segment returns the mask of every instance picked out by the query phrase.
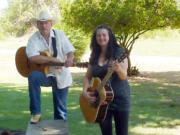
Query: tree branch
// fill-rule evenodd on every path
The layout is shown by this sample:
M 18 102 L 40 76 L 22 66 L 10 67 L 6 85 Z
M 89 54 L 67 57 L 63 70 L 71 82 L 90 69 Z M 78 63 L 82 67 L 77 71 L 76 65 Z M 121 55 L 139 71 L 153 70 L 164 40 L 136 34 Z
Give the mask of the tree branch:
M 129 48 L 132 43 L 133 41 L 134 43 L 135 38 L 135 34 L 137 33 L 134 33 L 132 37 L 132 41 L 131 39 L 130 43 L 127 44 L 127 48 L 129 51 Z
M 132 35 L 133 38 L 130 43 L 127 43 L 127 48 L 133 48 L 130 46 L 133 45 L 136 39 L 138 39 L 140 35 L 144 34 L 146 32 L 150 30 L 148 28 L 147 30 L 141 31 L 138 32 Z M 135 35 L 136 34 L 138 35 Z M 129 50 L 130 49 L 128 49 L 128 50 Z
M 135 31 L 129 38 L 127 42 L 126 41 L 126 45 L 127 47 L 130 40 L 131 40 L 136 33 Z
M 121 34 L 120 36 L 116 36 L 116 37 L 120 43 L 121 44 L 122 44 L 123 38 L 123 36 Z
M 126 41 L 128 36 L 127 32 L 124 37 L 124 41 L 121 43 L 125 46 Z

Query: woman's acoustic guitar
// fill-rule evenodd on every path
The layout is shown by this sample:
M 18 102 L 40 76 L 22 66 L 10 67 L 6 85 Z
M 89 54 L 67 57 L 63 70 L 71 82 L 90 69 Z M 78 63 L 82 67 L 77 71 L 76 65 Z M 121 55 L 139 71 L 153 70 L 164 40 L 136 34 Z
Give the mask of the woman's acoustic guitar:
M 113 91 L 110 85 L 107 85 L 107 81 L 111 76 L 113 72 L 114 71 L 110 68 L 109 68 L 107 73 L 105 77 L 104 77 L 102 81 L 101 79 L 97 77 L 93 79 L 92 87 L 91 85 L 88 89 L 88 91 L 92 91 L 96 94 L 95 95 L 97 98 L 96 102 L 95 102 L 92 104 L 89 103 L 85 97 L 81 94 L 79 99 L 80 105 L 81 110 L 83 115 L 85 119 L 88 123 L 92 123 L 101 122 L 105 119 L 108 107 L 111 101 L 113 100 L 114 96 Z M 126 52 L 124 52 L 114 61 L 119 62 L 120 62 L 124 60 L 128 55 L 128 53 Z

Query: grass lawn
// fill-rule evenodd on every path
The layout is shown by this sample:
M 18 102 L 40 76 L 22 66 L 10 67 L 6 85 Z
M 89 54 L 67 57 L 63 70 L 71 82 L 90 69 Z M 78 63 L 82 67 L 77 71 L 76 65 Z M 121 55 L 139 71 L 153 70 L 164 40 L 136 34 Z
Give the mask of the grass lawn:
M 174 75 L 175 79 L 174 81 L 169 82 L 165 79 L 167 79 L 168 73 L 161 73 L 158 75 L 152 72 L 153 73 L 143 73 L 142 77 L 136 78 L 130 78 L 132 93 L 132 107 L 130 117 L 130 123 L 129 134 L 132 135 L 178 135 L 180 123 L 180 91 L 179 80 L 180 72 L 173 72 L 168 74 Z M 15 84 L 0 83 L 0 88 L 0 128 L 5 129 L 7 128 L 13 130 L 26 130 L 28 121 L 30 119 L 29 108 L 29 102 L 27 86 L 23 86 Z M 70 89 L 67 103 L 68 111 L 68 122 L 71 135 L 100 135 L 100 130 L 97 124 L 87 124 L 84 120 L 80 110 L 78 101 L 82 88 L 81 84 L 84 73 L 73 73 L 74 81 L 73 85 Z M 42 90 L 42 113 L 43 119 L 52 119 L 53 113 L 53 109 L 51 89 L 43 87 Z M 177 130 L 174 129 L 178 128 Z M 161 79 L 164 78 L 164 80 Z

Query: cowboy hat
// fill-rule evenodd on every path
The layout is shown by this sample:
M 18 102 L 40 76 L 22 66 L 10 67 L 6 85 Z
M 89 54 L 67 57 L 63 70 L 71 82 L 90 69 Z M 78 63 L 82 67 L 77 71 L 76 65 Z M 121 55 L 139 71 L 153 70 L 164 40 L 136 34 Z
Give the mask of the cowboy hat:
M 47 10 L 43 10 L 39 13 L 38 17 L 34 18 L 31 19 L 32 24 L 36 26 L 37 28 L 37 21 L 46 21 L 51 20 L 52 21 L 52 25 L 54 25 L 56 21 L 56 18 L 51 16 Z

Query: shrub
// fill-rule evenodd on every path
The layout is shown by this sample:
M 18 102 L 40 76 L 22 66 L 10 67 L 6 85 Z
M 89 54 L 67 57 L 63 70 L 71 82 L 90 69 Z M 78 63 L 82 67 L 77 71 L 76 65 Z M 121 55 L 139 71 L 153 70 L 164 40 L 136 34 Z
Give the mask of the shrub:
M 78 29 L 73 28 L 68 26 L 69 25 L 64 24 L 61 22 L 58 23 L 53 27 L 57 29 L 63 30 L 68 38 L 71 42 L 75 48 L 76 49 L 75 54 L 75 61 L 80 61 L 83 54 L 84 54 L 89 43 L 89 39 L 87 35 L 86 35 L 81 31 Z

